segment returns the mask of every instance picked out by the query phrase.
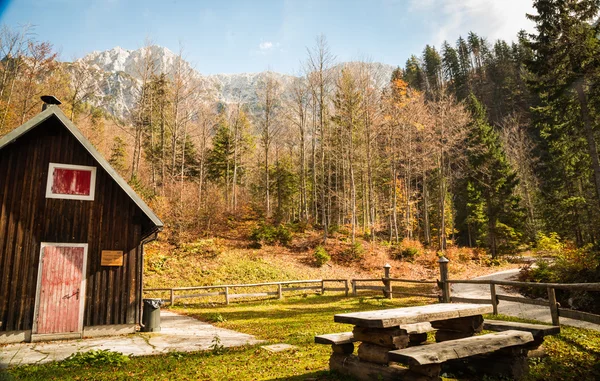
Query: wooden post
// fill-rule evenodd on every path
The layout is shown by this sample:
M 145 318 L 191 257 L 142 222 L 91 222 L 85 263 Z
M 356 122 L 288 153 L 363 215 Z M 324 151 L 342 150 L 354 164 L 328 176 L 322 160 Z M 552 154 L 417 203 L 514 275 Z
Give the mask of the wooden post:
M 175 302 L 174 289 L 171 289 L 170 292 L 170 305 L 173 306 Z
M 282 285 L 280 282 L 278 285 L 278 299 L 283 299 L 283 296 Z
M 440 279 L 442 291 L 442 303 L 450 303 L 451 301 L 450 288 L 448 272 L 448 264 L 449 260 L 443 256 L 438 260 L 440 271 Z
M 229 300 L 229 287 L 225 287 L 225 299 L 226 305 L 229 305 L 230 301 Z
M 390 276 L 391 265 L 387 263 L 383 266 L 384 272 L 384 277 L 382 280 L 384 285 L 384 289 L 383 293 L 385 298 L 392 299 L 392 294 L 391 281 L 389 280 Z
M 357 280 L 353 279 L 351 280 L 352 284 L 352 292 L 353 296 L 357 296 L 356 281 Z
M 498 313 L 498 300 L 496 294 L 496 290 L 495 285 L 493 282 L 489 284 L 491 285 L 490 286 L 491 300 L 493 308 L 493 315 L 497 315 Z
M 556 300 L 555 289 L 551 287 L 547 288 L 550 310 L 552 320 L 552 324 L 556 326 L 559 326 L 559 316 L 558 305 Z
M 325 289 L 324 280 L 321 280 L 321 295 L 324 295 L 325 291 Z
M 349 293 L 349 289 L 348 280 L 346 279 L 344 280 L 345 288 L 345 296 L 348 297 Z

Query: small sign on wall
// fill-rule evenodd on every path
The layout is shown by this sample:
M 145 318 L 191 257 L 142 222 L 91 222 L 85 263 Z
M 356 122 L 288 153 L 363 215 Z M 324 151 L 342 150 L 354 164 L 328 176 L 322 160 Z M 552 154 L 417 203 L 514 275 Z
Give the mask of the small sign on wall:
M 103 250 L 101 253 L 101 265 L 104 266 L 123 266 L 123 251 L 117 251 Z

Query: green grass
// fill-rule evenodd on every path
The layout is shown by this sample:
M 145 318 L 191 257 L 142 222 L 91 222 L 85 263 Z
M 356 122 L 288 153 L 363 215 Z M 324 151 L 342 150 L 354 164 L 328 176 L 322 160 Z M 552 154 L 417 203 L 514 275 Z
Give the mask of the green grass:
M 290 298 L 280 301 L 272 300 L 218 307 L 188 306 L 174 308 L 174 310 L 212 321 L 220 327 L 232 329 L 251 334 L 270 343 L 287 343 L 299 347 L 294 352 L 270 353 L 257 346 L 253 346 L 188 354 L 182 353 L 134 358 L 117 366 L 104 364 L 91 366 L 85 363 L 63 367 L 60 363 L 14 368 L 0 376 L 0 380 L 123 380 L 127 379 L 148 380 L 300 380 L 310 379 L 333 381 L 342 379 L 328 372 L 329 347 L 312 343 L 316 334 L 348 331 L 350 326 L 333 322 L 333 315 L 337 313 L 424 304 L 424 300 L 415 298 L 407 299 L 388 300 L 377 297 L 346 298 L 338 296 L 316 296 Z M 531 373 L 526 381 L 557 380 L 575 380 L 580 381 L 595 380 L 600 377 L 600 332 L 565 327 L 559 336 L 547 338 L 545 345 L 550 356 L 539 360 L 531 360 Z

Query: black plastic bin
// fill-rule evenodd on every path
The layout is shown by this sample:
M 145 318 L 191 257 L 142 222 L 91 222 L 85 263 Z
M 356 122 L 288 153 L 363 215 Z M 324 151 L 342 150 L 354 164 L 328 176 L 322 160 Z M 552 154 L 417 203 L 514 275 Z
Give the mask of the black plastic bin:
M 142 321 L 143 327 L 141 327 L 141 332 L 160 332 L 161 328 L 160 325 L 161 321 L 160 316 L 160 307 L 162 304 L 162 299 L 143 299 L 143 314 Z

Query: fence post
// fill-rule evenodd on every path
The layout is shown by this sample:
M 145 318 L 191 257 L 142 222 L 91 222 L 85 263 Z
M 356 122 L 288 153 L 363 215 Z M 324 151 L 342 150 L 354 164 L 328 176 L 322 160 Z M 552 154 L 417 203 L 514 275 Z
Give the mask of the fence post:
M 230 301 L 229 300 L 229 287 L 225 287 L 225 299 L 226 305 L 229 305 Z
M 344 280 L 345 288 L 345 296 L 348 297 L 349 293 L 349 289 L 348 280 L 346 279 Z
M 324 282 L 326 281 L 322 280 L 321 281 L 321 295 L 324 295 L 325 291 L 325 287 Z
M 556 326 L 559 326 L 559 317 L 558 304 L 556 300 L 555 289 L 551 287 L 547 288 L 550 310 L 552 320 L 552 324 Z
M 497 315 L 498 313 L 498 300 L 496 294 L 496 290 L 495 285 L 492 280 L 492 283 L 490 283 L 490 286 L 491 300 L 493 308 L 493 315 Z
M 448 264 L 449 260 L 446 257 L 442 256 L 438 261 L 440 269 L 440 280 L 442 292 L 442 303 L 451 303 L 450 288 L 448 272 Z
M 384 278 L 382 279 L 384 286 L 384 291 L 383 289 L 384 297 L 385 297 L 389 299 L 392 299 L 392 294 L 391 281 L 389 280 L 390 276 L 391 264 L 387 263 L 383 266 L 384 272 Z
M 351 280 L 352 286 L 352 290 L 353 296 L 357 296 L 356 281 L 357 280 L 353 279 Z
M 170 291 L 170 306 L 173 306 L 175 302 L 174 290 L 173 287 Z

